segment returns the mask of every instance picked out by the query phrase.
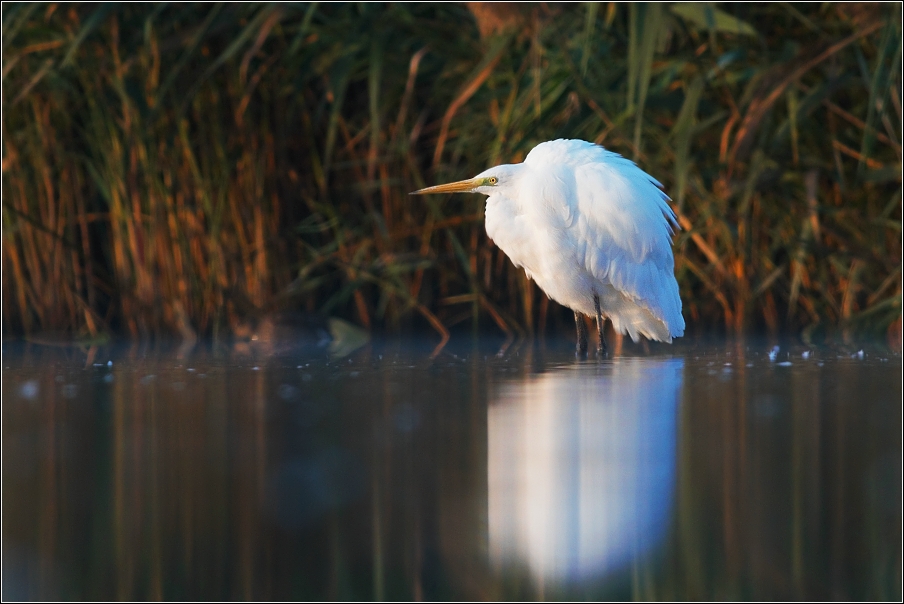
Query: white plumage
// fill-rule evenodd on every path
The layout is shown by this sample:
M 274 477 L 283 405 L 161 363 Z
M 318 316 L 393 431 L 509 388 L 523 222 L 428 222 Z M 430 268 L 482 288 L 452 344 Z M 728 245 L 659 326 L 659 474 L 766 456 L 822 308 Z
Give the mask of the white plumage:
M 599 146 L 579 140 L 556 140 L 538 144 L 521 164 L 496 166 L 467 181 L 423 189 L 415 193 L 476 192 L 488 195 L 486 206 L 486 228 L 489 236 L 550 298 L 575 311 L 592 316 L 597 314 L 594 296 L 598 296 L 601 315 L 610 319 L 616 331 L 638 340 L 639 336 L 666 342 L 683 335 L 685 326 L 674 268 L 671 240 L 677 221 L 659 182 L 628 160 Z

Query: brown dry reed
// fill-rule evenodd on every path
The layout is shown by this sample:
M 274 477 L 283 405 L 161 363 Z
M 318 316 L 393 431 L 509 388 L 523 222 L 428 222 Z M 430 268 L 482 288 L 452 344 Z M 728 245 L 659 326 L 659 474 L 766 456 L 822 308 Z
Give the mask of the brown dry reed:
M 675 240 L 676 270 L 690 333 L 788 330 L 810 338 L 832 334 L 899 333 L 901 312 L 901 19 L 895 4 L 580 4 L 564 5 L 352 4 L 3 4 L 2 312 L 4 334 L 62 332 L 84 340 L 109 334 L 222 336 L 275 309 L 293 309 L 344 317 L 370 329 L 393 333 L 432 328 L 445 339 L 452 328 L 486 329 L 511 335 L 570 331 L 567 312 L 549 300 L 485 237 L 482 196 L 409 198 L 409 190 L 469 176 L 497 163 L 520 161 L 537 142 L 558 138 L 584 138 L 630 157 L 663 182 L 684 227 Z

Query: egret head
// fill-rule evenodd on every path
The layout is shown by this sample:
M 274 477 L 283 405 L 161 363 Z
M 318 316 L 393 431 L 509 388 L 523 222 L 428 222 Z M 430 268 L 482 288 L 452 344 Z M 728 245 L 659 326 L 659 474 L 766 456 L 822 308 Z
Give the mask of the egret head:
M 515 184 L 516 173 L 521 164 L 514 165 L 502 165 L 491 168 L 470 179 L 429 187 L 412 192 L 413 195 L 448 193 L 478 193 L 489 196 L 496 194 L 511 187 Z

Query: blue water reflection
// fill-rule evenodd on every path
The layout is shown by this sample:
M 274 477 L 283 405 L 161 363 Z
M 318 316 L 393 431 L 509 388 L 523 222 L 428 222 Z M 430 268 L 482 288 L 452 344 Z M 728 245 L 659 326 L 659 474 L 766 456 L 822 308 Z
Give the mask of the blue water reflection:
M 611 363 L 570 366 L 503 386 L 488 408 L 488 509 L 490 558 L 498 568 L 525 564 L 537 581 L 563 583 L 600 577 L 620 569 L 661 542 L 666 534 L 673 505 L 676 461 L 676 420 L 683 375 L 683 359 L 618 359 Z

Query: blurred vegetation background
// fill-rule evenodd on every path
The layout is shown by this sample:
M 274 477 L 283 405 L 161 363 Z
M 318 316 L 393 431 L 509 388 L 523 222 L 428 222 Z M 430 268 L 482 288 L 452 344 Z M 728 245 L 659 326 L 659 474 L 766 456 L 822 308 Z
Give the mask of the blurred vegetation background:
M 480 328 L 510 335 L 571 333 L 570 312 L 550 302 L 487 238 L 482 223 L 484 197 L 408 198 L 409 190 L 469 176 L 497 163 L 520 161 L 537 142 L 558 138 L 584 138 L 632 158 L 664 184 L 684 227 L 675 240 L 677 274 L 690 332 L 790 331 L 811 339 L 839 334 L 896 334 L 901 329 L 901 21 L 899 4 L 462 4 L 2 4 L 3 59 L 2 296 L 4 334 L 60 332 L 87 339 L 111 333 L 226 337 L 281 309 L 343 317 L 379 333 Z

